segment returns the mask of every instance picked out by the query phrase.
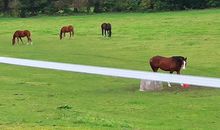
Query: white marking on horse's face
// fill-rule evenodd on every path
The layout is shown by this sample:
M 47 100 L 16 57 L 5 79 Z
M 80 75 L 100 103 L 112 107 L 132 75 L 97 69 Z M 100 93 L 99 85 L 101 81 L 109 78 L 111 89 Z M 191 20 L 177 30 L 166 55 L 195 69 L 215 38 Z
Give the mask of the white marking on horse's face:
M 183 61 L 182 67 L 180 68 L 185 69 L 186 69 L 186 61 Z

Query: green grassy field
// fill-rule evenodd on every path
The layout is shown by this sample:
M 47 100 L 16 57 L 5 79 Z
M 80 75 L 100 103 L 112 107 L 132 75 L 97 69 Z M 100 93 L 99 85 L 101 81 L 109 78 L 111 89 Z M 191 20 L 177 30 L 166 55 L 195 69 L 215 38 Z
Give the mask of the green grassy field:
M 185 130 L 189 129 L 202 130 L 212 130 L 220 129 L 220 116 L 219 112 L 220 106 L 220 90 L 208 88 L 192 88 L 185 90 L 180 89 L 178 84 L 174 87 L 170 88 L 165 87 L 163 91 L 159 92 L 139 92 L 139 80 L 135 80 L 67 72 L 32 68 L 1 64 L 0 65 L 0 129 L 78 129 L 87 130 L 92 129 L 96 130 L 111 129 L 129 129 L 142 130 L 146 129 L 161 130 Z M 151 71 L 148 62 L 149 58 L 155 55 L 171 56 L 174 55 L 182 55 L 188 57 L 187 69 L 181 73 L 191 75 L 215 77 L 220 77 L 220 49 L 220 9 L 213 9 L 211 10 L 205 10 L 174 12 L 150 13 L 131 13 L 103 14 L 79 16 L 51 17 L 44 16 L 29 18 L 0 18 L 0 56 L 5 56 L 34 59 L 79 64 L 92 65 L 127 69 Z M 11 46 L 11 40 L 14 30 L 29 29 L 32 33 L 33 45 L 21 45 Z M 71 39 L 66 38 L 61 41 L 58 37 L 60 26 L 73 24 L 75 28 L 75 36 Z M 107 21 L 111 23 L 113 27 L 113 31 L 112 38 L 106 38 L 101 36 L 100 24 Z

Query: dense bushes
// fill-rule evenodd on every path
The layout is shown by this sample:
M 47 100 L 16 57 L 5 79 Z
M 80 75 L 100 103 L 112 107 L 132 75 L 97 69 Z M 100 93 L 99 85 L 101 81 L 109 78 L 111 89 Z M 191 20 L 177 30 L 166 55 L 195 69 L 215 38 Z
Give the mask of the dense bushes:
M 93 12 L 97 13 L 102 12 L 119 12 L 123 11 L 127 12 L 134 11 L 152 11 L 175 10 L 197 9 L 201 9 L 213 7 L 220 7 L 220 0 L 34 0 L 1 0 L 0 3 L 0 12 L 4 14 L 9 15 L 24 17 L 36 15 L 40 14 L 57 15 L 57 14 L 62 15 L 76 13 L 88 13 Z

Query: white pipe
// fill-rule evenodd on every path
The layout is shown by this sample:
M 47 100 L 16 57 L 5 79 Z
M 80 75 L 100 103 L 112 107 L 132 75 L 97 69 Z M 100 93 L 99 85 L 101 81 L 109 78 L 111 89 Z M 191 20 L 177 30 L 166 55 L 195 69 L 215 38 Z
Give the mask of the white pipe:
M 150 72 L 138 71 L 132 70 L 120 69 L 101 67 L 97 67 L 84 65 L 70 64 L 65 63 L 51 62 L 35 60 L 22 59 L 18 58 L 0 57 L 0 63 L 10 64 L 24 66 L 34 67 L 48 69 L 60 70 L 67 71 L 85 73 L 92 74 L 96 74 L 108 76 L 121 77 L 125 78 L 142 79 L 158 81 L 166 82 L 177 83 L 183 84 L 184 83 L 192 85 L 201 86 L 211 87 L 220 88 L 220 79 L 218 78 L 199 77 L 195 76 L 188 76 L 173 74 L 166 74 Z

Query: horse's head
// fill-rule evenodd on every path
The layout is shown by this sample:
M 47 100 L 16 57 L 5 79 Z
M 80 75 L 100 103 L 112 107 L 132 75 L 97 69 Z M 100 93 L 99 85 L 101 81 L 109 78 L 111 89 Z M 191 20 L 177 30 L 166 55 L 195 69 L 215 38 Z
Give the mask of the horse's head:
M 15 39 L 13 37 L 12 41 L 12 45 L 16 44 L 15 43 Z
M 15 32 L 12 39 L 12 45 L 15 45 L 16 33 L 17 32 Z
M 181 69 L 186 69 L 187 61 L 187 57 L 185 57 L 184 59 L 183 57 Z
M 180 68 L 181 69 L 186 69 L 187 62 L 187 58 L 186 58 L 182 56 L 175 56 L 171 57 L 176 61 L 176 63 Z

